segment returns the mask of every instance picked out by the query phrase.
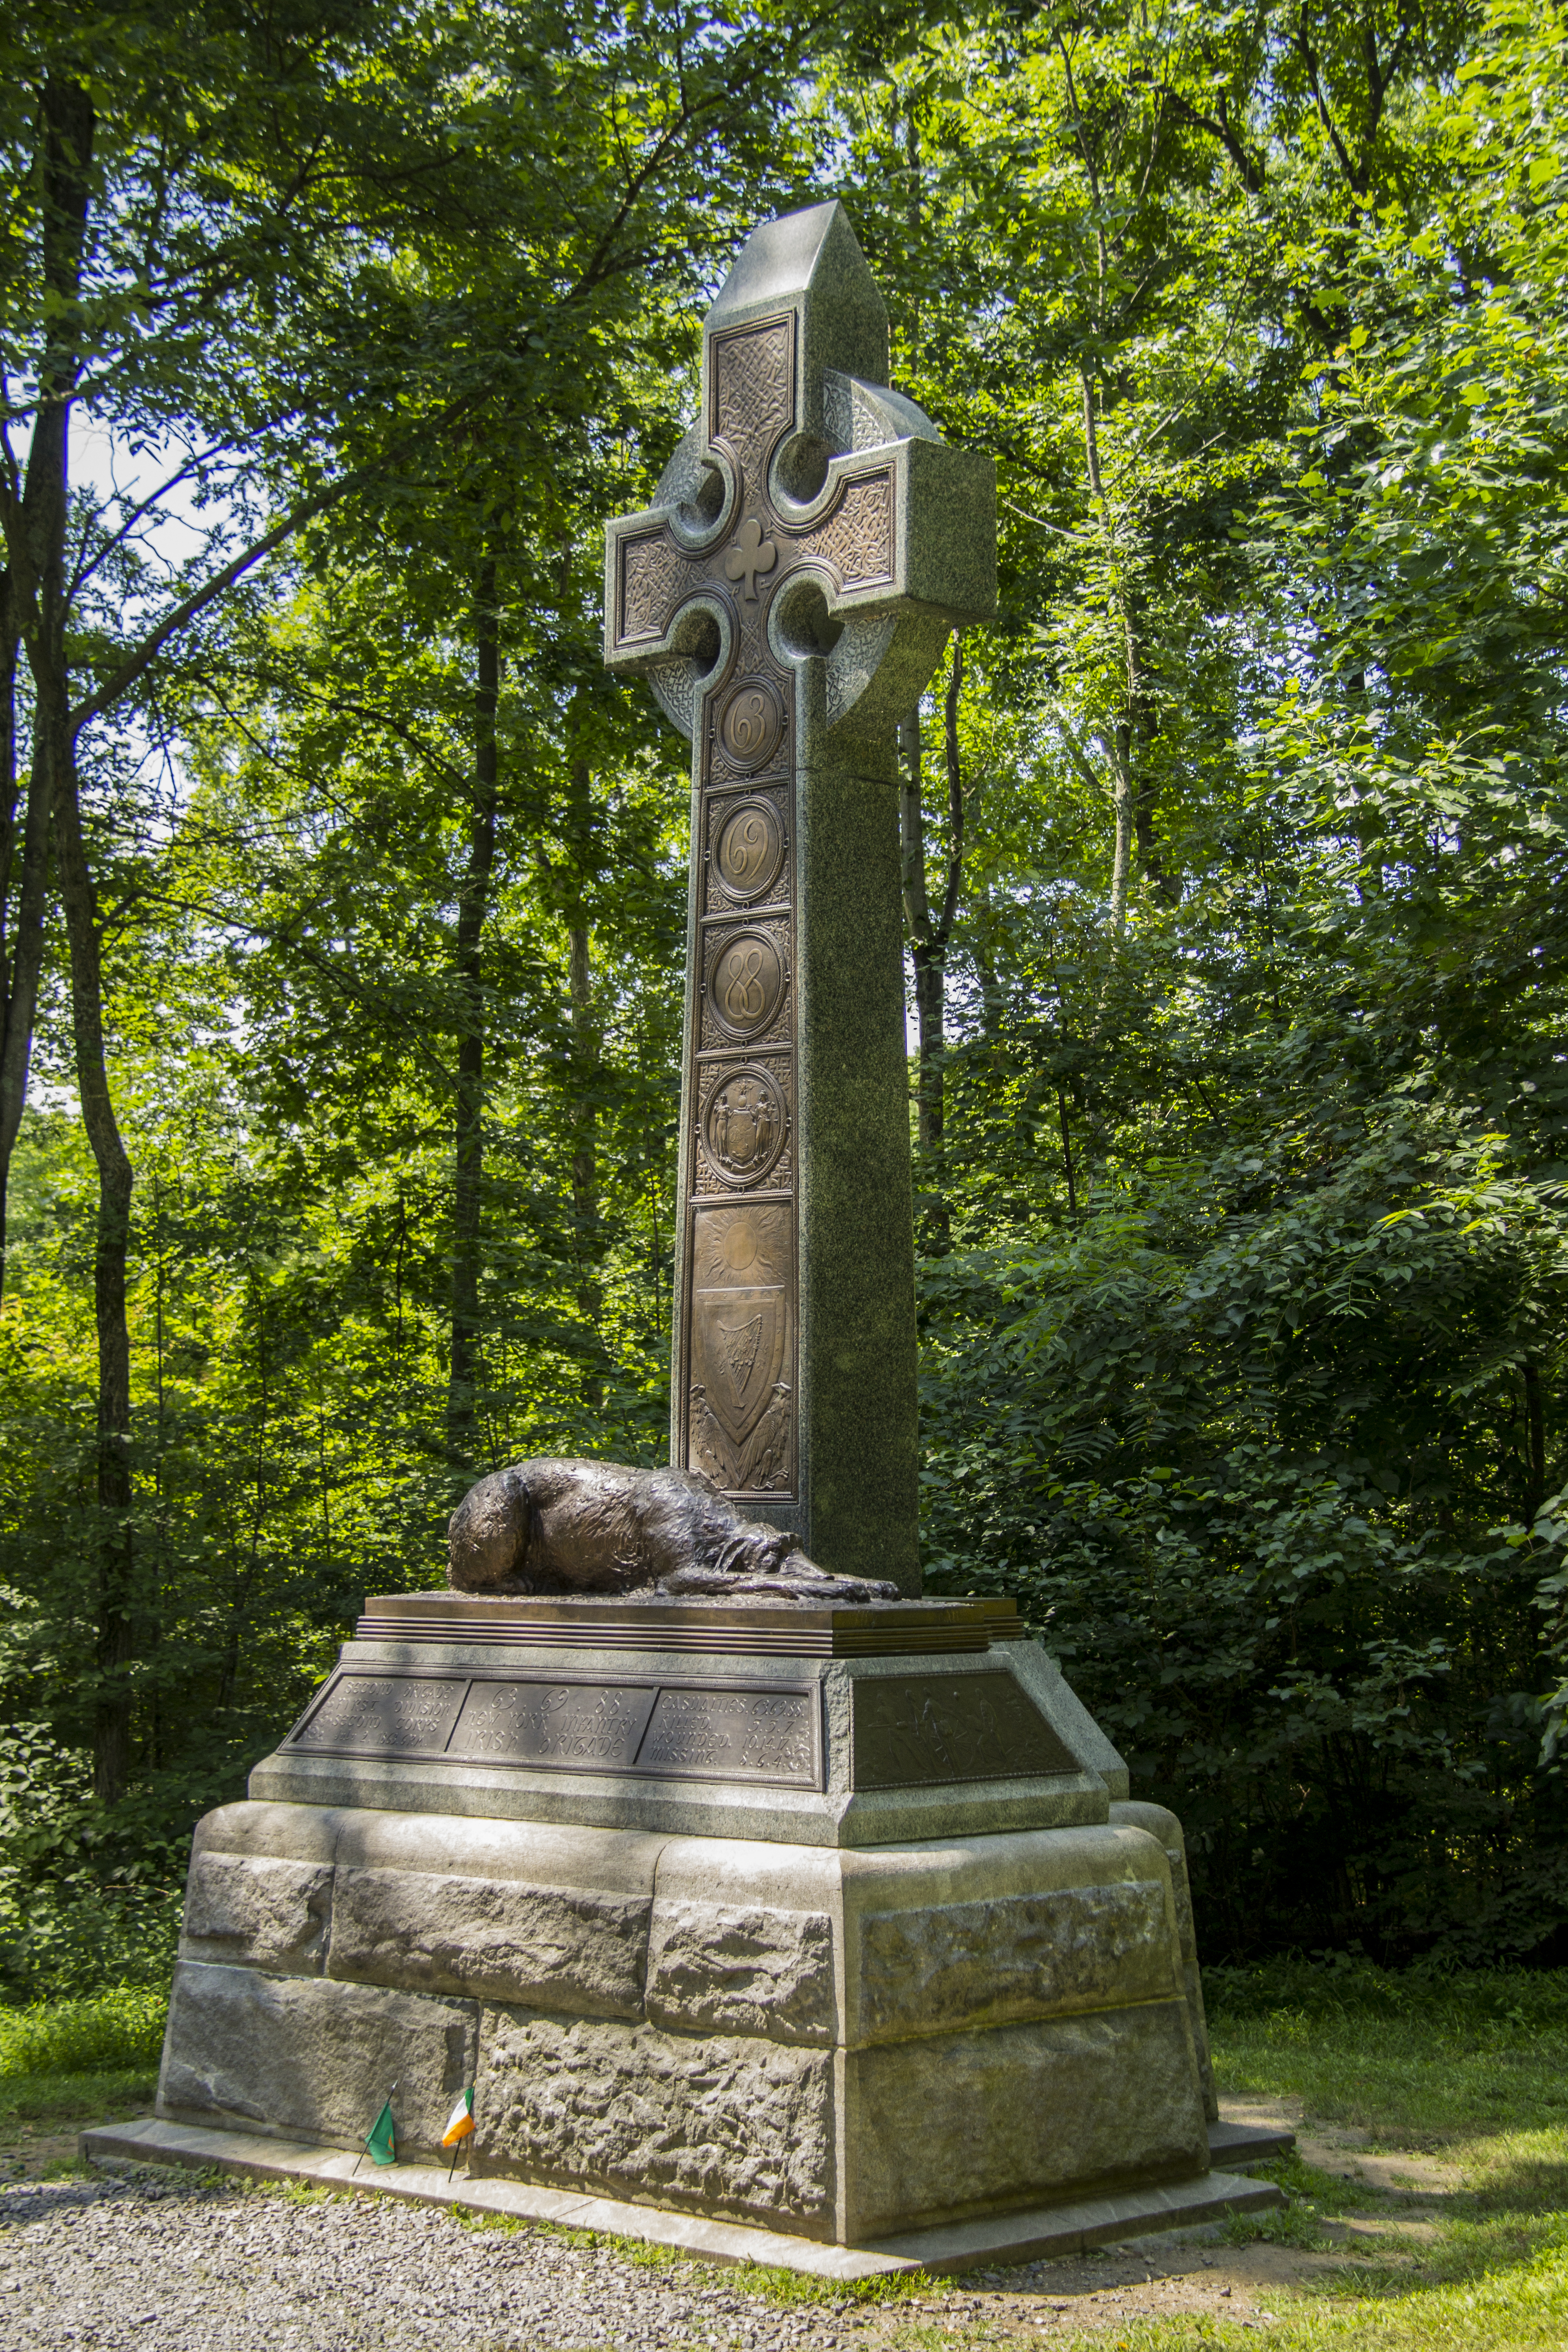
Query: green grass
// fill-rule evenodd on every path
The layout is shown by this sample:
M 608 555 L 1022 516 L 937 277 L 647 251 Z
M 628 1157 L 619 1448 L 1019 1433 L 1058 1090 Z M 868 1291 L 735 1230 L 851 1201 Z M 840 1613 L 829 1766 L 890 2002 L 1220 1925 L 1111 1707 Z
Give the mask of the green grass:
M 1300 2096 L 1316 2120 L 1352 2126 L 1401 2148 L 1451 2147 L 1510 2131 L 1568 2127 L 1568 1971 L 1506 1971 L 1447 1979 L 1394 1977 L 1367 1967 L 1328 1969 L 1279 1963 L 1253 1972 L 1213 1971 L 1205 1979 L 1216 2048 L 1223 2050 L 1225 2087 L 1235 2094 Z
M 948 2283 L 920 2273 L 847 2285 L 767 2267 L 694 2265 L 674 2249 L 459 2210 L 465 2227 L 552 2235 L 655 2269 L 680 2270 L 683 2284 L 726 2286 L 781 2305 L 862 2307 L 868 2346 L 919 2352 L 1048 2341 L 1053 2352 L 1241 2352 L 1266 2336 L 1273 2352 L 1559 2352 L 1568 2346 L 1568 1971 L 1433 1980 L 1301 1965 L 1211 1974 L 1207 1985 L 1216 2073 L 1223 2093 L 1301 2101 L 1305 2124 L 1354 2127 L 1382 2150 L 1440 2165 L 1440 2181 L 1387 2194 L 1291 2158 L 1267 2168 L 1289 2200 L 1279 2214 L 1236 2218 L 1221 2235 L 1240 2248 L 1258 2240 L 1310 2255 L 1310 2275 L 1263 2298 L 1273 2316 L 1265 2332 L 1206 2315 L 1049 2331 L 938 2309 L 905 2315 L 899 2307 L 911 2294 L 940 2305 Z M 156 1995 L 121 1990 L 92 1999 L 0 2011 L 0 2122 L 67 2126 L 148 2104 L 164 2013 Z
M 25 2124 L 62 2129 L 132 2112 L 153 2102 L 167 2004 L 165 1994 L 122 1987 L 91 1998 L 34 2003 L 26 2007 L 0 2008 L 0 2132 L 13 2132 Z
M 1334 2221 L 1352 2210 L 1373 2222 L 1339 2263 L 1269 2299 L 1274 2352 L 1334 2352 L 1352 2346 L 1378 2352 L 1562 2352 L 1568 2340 L 1568 1972 L 1507 1972 L 1444 1980 L 1391 1977 L 1370 1968 L 1320 1969 L 1281 1965 L 1245 1974 L 1215 1971 L 1205 1982 L 1220 2092 L 1301 2101 L 1305 2133 L 1315 2125 L 1353 2128 L 1379 2149 L 1436 2159 L 1441 2175 L 1385 2195 L 1293 2160 L 1268 2169 L 1292 2200 L 1284 2214 L 1228 2227 L 1233 2242 L 1253 2234 L 1284 2245 L 1332 2245 Z M 1198 2342 L 1219 2347 L 1256 2340 L 1256 2330 L 1174 2323 L 1121 2330 L 1131 2352 L 1171 2352 Z M 1415 2202 L 1435 2227 L 1419 2234 L 1404 2221 Z
M 66 2128 L 74 2125 L 97 2123 L 150 2106 L 155 2095 L 156 2073 L 150 2069 L 132 2066 L 51 2074 L 36 2073 L 0 2078 L 0 2131 L 25 2123 Z
M 167 2011 L 167 1994 L 144 1989 L 119 1988 L 91 1998 L 37 2002 L 25 2007 L 0 2009 L 0 2087 L 16 2077 L 88 2074 L 129 2070 L 157 2071 Z

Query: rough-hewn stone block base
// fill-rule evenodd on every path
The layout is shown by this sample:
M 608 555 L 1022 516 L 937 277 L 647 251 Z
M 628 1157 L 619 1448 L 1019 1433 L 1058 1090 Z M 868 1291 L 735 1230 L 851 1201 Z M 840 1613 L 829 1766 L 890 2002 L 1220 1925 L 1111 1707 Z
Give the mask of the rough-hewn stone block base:
M 1179 1827 L 1155 1807 L 1102 1823 L 852 1849 L 254 1802 L 211 1814 L 198 1832 L 160 2086 L 161 2116 L 353 2149 L 392 2090 L 401 2147 L 431 2150 L 460 2089 L 476 2084 L 471 2171 L 845 2244 L 975 2221 L 1056 2200 L 1193 2180 L 1207 2168 L 1200 2012 L 1191 1999 Z
M 456 2098 L 475 2079 L 479 2012 L 475 2002 L 425 1999 L 387 1989 L 275 1977 L 247 1968 L 182 1962 L 176 1967 L 160 2087 L 161 2112 L 227 2121 L 247 2128 L 354 2147 L 360 2143 L 395 2084 L 399 2138 L 412 2148 L 437 2147 Z

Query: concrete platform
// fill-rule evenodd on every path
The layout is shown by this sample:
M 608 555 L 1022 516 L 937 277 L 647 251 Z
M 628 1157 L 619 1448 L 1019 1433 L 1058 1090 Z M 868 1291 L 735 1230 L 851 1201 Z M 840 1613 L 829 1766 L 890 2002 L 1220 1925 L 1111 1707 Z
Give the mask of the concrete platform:
M 1264 2126 L 1222 2120 L 1208 2125 L 1208 2138 L 1212 2164 L 1239 2171 L 1292 2152 L 1296 2146 L 1296 2133 L 1286 2126 Z
M 467 2179 L 460 2162 L 451 2180 L 443 2167 L 408 2163 L 380 2168 L 342 2150 L 148 2118 L 87 2130 L 78 2139 L 86 2160 L 173 2164 L 195 2170 L 219 2169 L 262 2180 L 288 2180 L 336 2190 L 384 2195 L 652 2242 L 687 2252 L 696 2259 L 784 2268 L 827 2280 L 851 2281 L 917 2270 L 946 2274 L 978 2266 L 1071 2255 L 1098 2245 L 1216 2221 L 1230 2213 L 1268 2210 L 1284 2201 L 1274 2185 L 1219 2171 L 1181 2186 L 1154 2188 L 952 2225 L 863 2246 L 847 2247 L 502 2179 Z

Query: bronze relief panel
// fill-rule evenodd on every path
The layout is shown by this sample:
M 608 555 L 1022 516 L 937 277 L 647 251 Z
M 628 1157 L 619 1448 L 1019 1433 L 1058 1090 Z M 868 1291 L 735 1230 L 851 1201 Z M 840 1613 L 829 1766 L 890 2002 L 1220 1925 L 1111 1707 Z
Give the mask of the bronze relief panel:
M 726 442 L 742 463 L 753 500 L 764 486 L 766 465 L 779 438 L 795 419 L 795 320 L 793 314 L 713 338 L 710 353 L 710 438 Z
M 694 1191 L 701 1196 L 721 1197 L 740 1192 L 764 1191 L 771 1195 L 792 1192 L 795 1164 L 795 1115 L 794 1055 L 784 1048 L 773 1048 L 743 1055 L 705 1055 L 696 1074 Z
M 892 582 L 894 572 L 893 482 L 890 471 L 849 480 L 833 511 L 802 538 L 800 554 L 830 564 L 845 590 Z
M 787 1072 L 783 1068 L 760 1060 L 720 1066 L 706 1073 L 698 1128 L 706 1168 L 721 1184 L 734 1189 L 754 1187 L 777 1177 L 780 1160 L 790 1139 L 791 1121 Z
M 707 560 L 684 553 L 662 527 L 658 532 L 620 542 L 619 634 L 623 642 L 662 636 L 674 618 L 676 609 L 684 599 L 707 584 Z
M 796 321 L 792 312 L 713 339 L 708 381 L 710 442 L 723 448 L 735 475 L 731 526 L 704 561 L 706 583 L 723 597 L 734 621 L 727 673 L 705 697 L 695 750 L 700 792 L 701 945 L 689 982 L 695 992 L 684 1097 L 690 1155 L 680 1378 L 681 1458 L 731 1495 L 787 1495 L 795 1480 L 796 1264 L 792 1192 L 796 1167 L 794 1055 L 792 771 L 795 752 L 794 679 L 774 656 L 765 635 L 769 603 L 800 551 L 768 499 L 767 466 L 796 420 Z M 631 610 L 652 615 L 654 559 L 646 558 L 649 588 Z M 691 575 L 667 563 L 668 584 Z
M 728 1205 L 699 1204 L 692 1213 L 687 1463 L 729 1493 L 783 1493 L 793 1481 L 795 1319 L 793 1206 L 784 1201 Z

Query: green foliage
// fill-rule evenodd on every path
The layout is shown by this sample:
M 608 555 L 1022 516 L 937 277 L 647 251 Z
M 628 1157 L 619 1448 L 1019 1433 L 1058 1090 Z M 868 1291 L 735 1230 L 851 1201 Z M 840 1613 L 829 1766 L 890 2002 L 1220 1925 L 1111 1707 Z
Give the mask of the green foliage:
M 169 1954 L 188 1833 L 303 1705 L 367 1592 L 439 1580 L 443 1518 L 475 1470 L 531 1450 L 658 1459 L 664 1446 L 685 865 L 683 759 L 644 694 L 605 678 L 596 641 L 602 520 L 643 501 L 693 404 L 694 308 L 752 216 L 837 188 L 891 297 L 896 379 L 1000 469 L 1002 612 L 964 641 L 963 891 L 946 971 L 945 1130 L 919 1152 L 925 1556 L 933 1590 L 1010 1591 L 1188 1840 L 1206 1955 L 1335 1949 L 1443 1967 L 1560 1956 L 1568 1929 L 1568 1545 L 1564 566 L 1568 37 L 1558 8 L 1191 8 L 809 21 L 752 10 L 339 12 L 311 47 L 293 23 L 184 12 L 143 55 L 138 17 L 16 19 L 4 133 L 16 205 L 5 365 L 23 373 L 45 331 L 30 161 L 39 77 L 96 47 L 97 205 L 125 231 L 97 252 L 83 341 L 121 439 L 192 448 L 203 563 L 285 515 L 288 547 L 148 668 L 121 736 L 86 754 L 116 1106 L 132 1162 L 128 1656 L 110 1656 L 98 1491 L 93 1171 L 79 1133 L 62 970 L 47 968 L 34 1096 L 12 1171 L 1 1348 L 0 1968 L 25 1992 L 155 1980 Z M 195 575 L 154 564 L 119 508 L 77 520 L 105 562 L 80 607 L 78 682 L 112 676 L 137 612 Z M 105 1804 L 84 1759 L 128 1696 L 132 1786 Z M 184 191 L 152 322 L 141 247 L 163 236 L 153 156 Z
M 1427 2031 L 1460 2042 L 1498 2031 L 1523 2042 L 1538 2035 L 1568 2033 L 1568 1973 L 1559 1970 L 1491 1969 L 1464 1973 L 1436 1971 L 1428 1967 L 1390 1971 L 1363 1958 L 1339 1954 L 1325 1961 L 1284 1955 L 1244 1967 L 1208 1965 L 1203 1971 L 1205 2000 L 1212 2022 L 1223 2035 L 1239 2021 L 1289 2017 L 1312 2027 L 1328 2022 L 1349 2038 L 1360 2020 L 1400 2021 L 1414 2032 Z
M 1560 1949 L 1568 1891 L 1540 1622 L 1561 1641 L 1561 1538 L 1546 1502 L 1563 1476 L 1563 713 L 1556 536 L 1563 476 L 1557 134 L 1540 135 L 1539 93 L 1564 79 L 1560 17 L 1500 7 L 1405 48 L 1398 109 L 1360 113 L 1354 52 L 1324 46 L 1317 95 L 1284 15 L 1226 19 L 1196 51 L 1117 18 L 1004 50 L 1008 72 L 1030 55 L 1030 156 L 1054 159 L 1052 226 L 1078 212 L 1082 268 L 1032 270 L 984 331 L 1016 349 L 1027 326 L 1055 389 L 995 372 L 1018 491 L 1052 551 L 1017 575 L 1041 654 L 995 665 L 1014 710 L 1003 855 L 966 909 L 963 1035 L 949 1056 L 945 1249 L 923 1268 L 925 1525 L 936 1587 L 1015 1591 L 1149 1791 L 1182 1812 L 1210 1952 L 1359 1945 L 1386 1958 L 1431 1950 L 1455 1965 Z M 1026 118 L 1006 79 L 966 101 L 999 140 L 1018 141 Z M 985 721 L 973 725 L 984 826 L 998 805 Z M 1081 137 L 1067 77 L 1101 110 Z M 1208 96 L 1182 79 L 1201 54 Z

